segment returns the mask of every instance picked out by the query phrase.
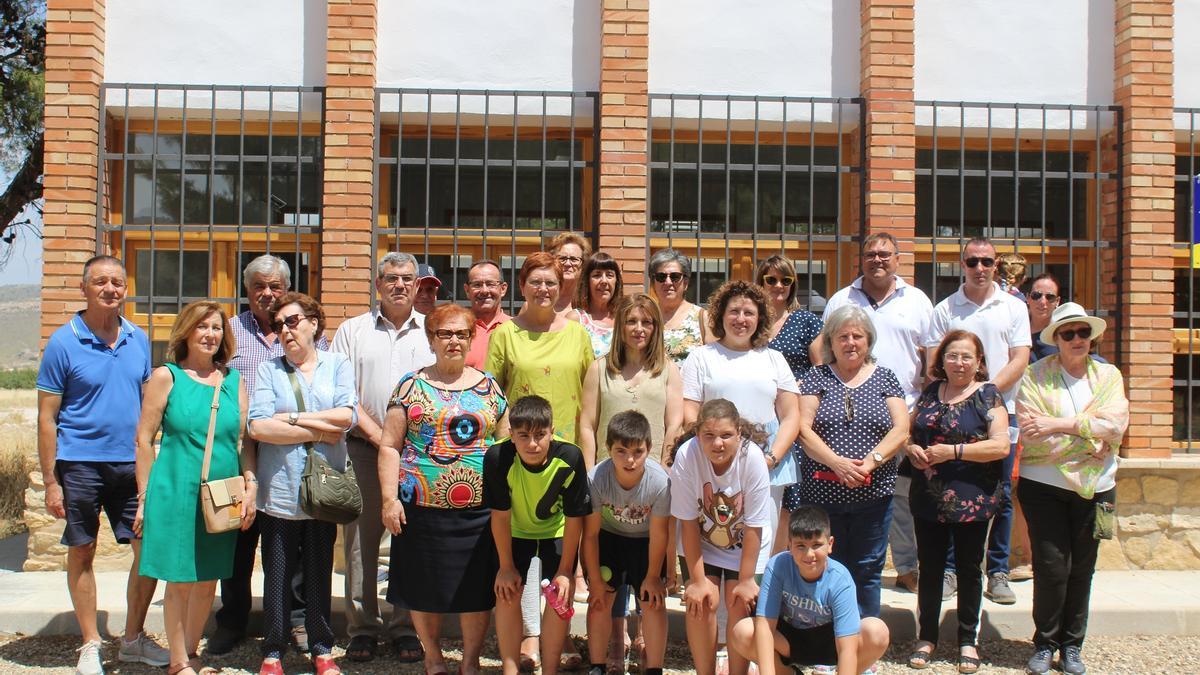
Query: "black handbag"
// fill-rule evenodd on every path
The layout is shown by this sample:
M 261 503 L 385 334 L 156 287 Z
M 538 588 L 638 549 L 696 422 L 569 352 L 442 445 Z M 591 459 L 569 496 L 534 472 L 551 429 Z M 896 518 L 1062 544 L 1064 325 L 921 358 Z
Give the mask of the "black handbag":
M 344 472 L 333 468 L 323 456 L 316 452 L 312 442 L 306 442 L 307 457 L 299 489 L 299 500 L 302 510 L 313 519 L 338 524 L 345 524 L 355 521 L 362 512 L 363 502 L 352 464 L 348 464 Z M 294 369 L 285 356 L 281 358 L 291 383 L 296 400 L 298 412 L 305 412 L 305 407 L 299 383 Z

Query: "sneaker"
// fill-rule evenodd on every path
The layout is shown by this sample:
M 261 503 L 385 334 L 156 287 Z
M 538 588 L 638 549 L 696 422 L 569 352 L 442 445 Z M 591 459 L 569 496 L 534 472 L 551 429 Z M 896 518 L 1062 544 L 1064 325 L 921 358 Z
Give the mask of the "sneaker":
M 984 596 L 998 604 L 1005 605 L 1012 605 L 1016 603 L 1016 597 L 1009 584 L 1008 573 L 997 572 L 989 575 L 987 586 Z
M 142 631 L 133 641 L 126 641 L 123 637 L 120 641 L 120 647 L 118 653 L 118 660 L 124 662 L 137 662 L 156 667 L 166 667 L 170 662 L 170 656 L 168 650 L 160 646 Z
M 877 675 L 878 671 L 878 663 L 873 664 L 865 670 L 863 671 L 862 675 Z
M 1086 667 L 1082 661 L 1081 656 L 1081 650 L 1079 646 L 1072 645 L 1063 647 L 1060 652 L 1060 656 L 1059 667 L 1065 675 L 1085 675 L 1086 671 Z
M 822 665 L 813 665 L 809 671 L 814 675 L 836 675 L 837 671 L 836 666 L 830 665 Z
M 948 571 L 944 573 L 943 581 L 942 598 L 944 600 L 948 600 L 954 597 L 957 592 L 957 577 L 955 572 Z
M 918 572 L 915 570 L 898 575 L 895 580 L 895 588 L 906 590 L 911 593 L 918 593 Z
M 1033 578 L 1032 566 L 1027 564 L 1028 565 L 1021 565 L 1011 569 L 1009 573 L 1009 582 L 1020 582 L 1029 580 Z
M 1055 649 L 1046 646 L 1037 647 L 1035 652 L 1027 662 L 1026 668 L 1025 672 L 1029 675 L 1046 675 L 1051 672 L 1052 663 Z
M 213 656 L 219 656 L 227 654 L 233 651 L 245 638 L 244 632 L 237 631 L 223 626 L 218 626 L 214 633 L 208 639 L 205 649 L 205 654 Z
M 102 642 L 98 640 L 85 642 L 81 647 L 76 650 L 79 654 L 77 666 L 75 671 L 76 675 L 104 675 L 104 671 L 100 651 L 102 646 Z

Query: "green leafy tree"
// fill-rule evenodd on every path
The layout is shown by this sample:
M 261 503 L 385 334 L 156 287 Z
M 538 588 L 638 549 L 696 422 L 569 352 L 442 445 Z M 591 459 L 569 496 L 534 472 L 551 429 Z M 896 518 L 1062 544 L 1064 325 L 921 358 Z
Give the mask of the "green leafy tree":
M 45 0 L 0 0 L 0 173 L 13 177 L 0 195 L 0 241 L 11 245 L 19 230 L 26 228 L 40 238 L 40 231 L 32 218 L 23 215 L 31 204 L 39 214 L 41 210 L 44 136 L 43 116 L 46 30 L 45 23 L 46 11 Z M 8 259 L 6 251 L 0 255 L 0 266 Z

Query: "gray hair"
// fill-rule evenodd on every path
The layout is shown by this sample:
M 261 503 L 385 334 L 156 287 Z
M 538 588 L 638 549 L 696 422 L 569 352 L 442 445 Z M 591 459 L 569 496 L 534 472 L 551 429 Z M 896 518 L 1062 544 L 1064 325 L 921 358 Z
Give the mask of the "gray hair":
M 121 270 L 123 274 L 127 273 L 124 263 L 119 259 L 113 256 L 107 255 L 96 255 L 86 261 L 83 268 L 82 279 L 84 284 L 88 283 L 90 270 L 92 266 L 103 263 L 112 264 L 118 266 Z
M 265 254 L 254 258 L 243 270 L 243 286 L 249 289 L 251 276 L 258 275 L 269 277 L 278 276 L 282 278 L 285 290 L 290 289 L 291 284 L 289 264 L 283 259 L 269 254 Z
M 386 254 L 379 262 L 376 269 L 376 278 L 379 279 L 383 277 L 388 266 L 402 266 L 407 264 L 413 266 L 415 272 L 418 266 L 418 262 L 414 256 L 407 253 L 397 251 L 393 251 Z
M 832 347 L 834 337 L 849 324 L 859 324 L 867 335 L 868 347 L 866 362 L 870 363 L 876 361 L 873 352 L 877 336 L 870 316 L 860 307 L 856 305 L 845 305 L 834 311 L 825 322 L 819 338 L 820 342 L 820 356 L 823 363 L 830 364 L 837 362 Z
M 689 258 L 671 247 L 659 251 L 652 256 L 649 261 L 648 266 L 649 273 L 656 273 L 661 266 L 674 262 L 679 264 L 685 279 L 690 279 L 691 273 L 691 262 Z

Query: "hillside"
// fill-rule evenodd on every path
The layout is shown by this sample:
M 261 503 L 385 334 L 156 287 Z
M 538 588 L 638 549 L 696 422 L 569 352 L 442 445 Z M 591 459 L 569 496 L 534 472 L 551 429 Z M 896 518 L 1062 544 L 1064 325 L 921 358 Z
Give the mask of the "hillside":
M 0 368 L 10 368 L 29 367 L 36 365 L 38 357 L 40 310 L 40 288 L 36 285 L 10 285 L 0 287 L 0 325 L 6 328 L 0 336 Z

